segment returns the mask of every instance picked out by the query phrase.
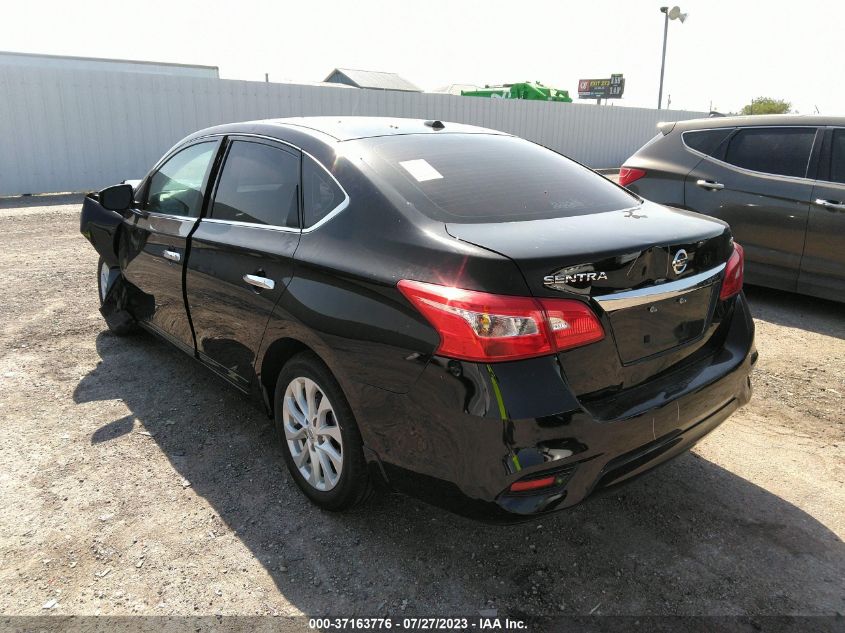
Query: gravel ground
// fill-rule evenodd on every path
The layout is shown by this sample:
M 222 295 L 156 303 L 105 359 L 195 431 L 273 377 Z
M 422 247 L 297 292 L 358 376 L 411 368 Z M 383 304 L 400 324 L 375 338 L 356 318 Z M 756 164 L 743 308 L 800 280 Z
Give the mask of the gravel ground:
M 505 528 L 473 523 L 398 495 L 383 495 L 363 509 L 343 516 L 320 512 L 303 499 L 285 471 L 270 424 L 260 411 L 187 356 L 146 334 L 120 340 L 108 332 L 97 310 L 96 254 L 78 232 L 79 195 L 0 200 L 0 614 L 146 614 L 169 615 L 258 614 L 473 614 L 495 608 L 500 615 L 599 614 L 643 615 L 830 614 L 845 612 L 845 450 L 845 322 L 842 305 L 773 291 L 749 289 L 761 357 L 755 376 L 755 398 L 690 453 L 624 488 L 542 521 Z

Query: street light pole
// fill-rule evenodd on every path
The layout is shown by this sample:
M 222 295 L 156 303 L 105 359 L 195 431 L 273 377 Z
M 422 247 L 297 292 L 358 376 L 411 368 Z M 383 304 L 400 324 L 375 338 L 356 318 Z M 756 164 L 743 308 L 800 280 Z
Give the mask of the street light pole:
M 662 98 L 664 77 L 669 19 L 673 20 L 677 19 L 682 23 L 686 20 L 687 14 L 681 13 L 680 7 L 676 6 L 670 8 L 665 6 L 660 8 L 661 13 L 665 14 L 664 27 L 664 32 L 660 80 L 658 103 L 658 109 L 662 109 Z
M 664 27 L 664 32 L 661 67 L 658 103 L 657 109 L 661 109 L 662 105 L 662 97 L 664 77 L 666 53 L 668 30 L 669 17 L 668 12 L 669 7 L 663 6 L 665 7 L 660 7 L 660 11 L 665 14 Z

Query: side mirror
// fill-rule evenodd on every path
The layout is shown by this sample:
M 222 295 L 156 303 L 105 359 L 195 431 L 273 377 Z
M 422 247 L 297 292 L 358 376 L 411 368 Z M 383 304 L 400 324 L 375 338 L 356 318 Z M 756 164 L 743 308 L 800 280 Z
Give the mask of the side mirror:
M 134 193 L 132 185 L 126 184 L 119 184 L 103 189 L 99 194 L 99 201 L 101 206 L 109 210 L 120 212 L 128 209 L 132 206 Z

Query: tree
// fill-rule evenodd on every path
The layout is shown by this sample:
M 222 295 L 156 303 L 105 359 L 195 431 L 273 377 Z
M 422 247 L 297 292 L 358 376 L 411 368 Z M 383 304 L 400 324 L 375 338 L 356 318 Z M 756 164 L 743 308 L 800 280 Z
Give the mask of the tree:
M 752 100 L 751 104 L 747 105 L 742 108 L 741 114 L 745 115 L 770 114 L 785 114 L 790 112 L 792 105 L 790 102 L 766 97 L 759 97 Z

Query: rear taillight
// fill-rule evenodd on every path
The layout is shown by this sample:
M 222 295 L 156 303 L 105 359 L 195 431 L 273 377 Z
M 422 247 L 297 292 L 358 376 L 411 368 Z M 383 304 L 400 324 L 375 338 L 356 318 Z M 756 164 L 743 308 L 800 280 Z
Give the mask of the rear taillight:
M 594 342 L 604 337 L 604 331 L 596 316 L 588 306 L 576 300 L 546 299 L 505 296 L 403 279 L 398 284 L 399 291 L 416 307 L 438 332 L 440 341 L 436 354 L 457 359 L 486 362 L 514 360 L 545 355 Z
M 645 176 L 646 172 L 645 170 L 623 166 L 620 169 L 618 180 L 618 184 L 622 186 L 627 186 Z
M 725 300 L 737 294 L 742 290 L 744 273 L 744 250 L 738 243 L 734 242 L 734 249 L 726 265 L 725 274 L 720 293 L 720 299 Z

